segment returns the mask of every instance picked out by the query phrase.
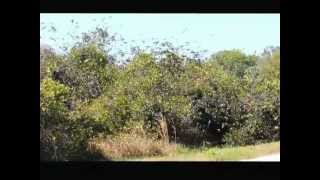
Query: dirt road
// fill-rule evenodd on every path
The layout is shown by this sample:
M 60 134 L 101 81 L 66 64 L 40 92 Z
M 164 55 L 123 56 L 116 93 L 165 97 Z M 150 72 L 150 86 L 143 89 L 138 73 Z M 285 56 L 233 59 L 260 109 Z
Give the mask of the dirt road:
M 276 161 L 280 162 L 280 153 L 276 153 L 278 154 L 267 155 L 269 156 L 263 156 L 258 158 L 246 160 L 241 160 L 244 161 Z

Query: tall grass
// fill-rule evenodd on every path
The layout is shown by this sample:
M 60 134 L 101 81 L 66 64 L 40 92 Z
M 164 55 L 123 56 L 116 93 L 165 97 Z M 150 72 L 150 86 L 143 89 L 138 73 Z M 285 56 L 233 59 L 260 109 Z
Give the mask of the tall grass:
M 146 157 L 161 156 L 168 155 L 176 151 L 176 145 L 170 143 L 165 139 L 158 139 L 154 136 L 145 132 L 141 125 L 136 125 L 122 132 L 115 135 L 109 135 L 111 136 L 97 138 L 93 140 L 89 143 L 89 151 L 101 154 L 105 159 L 120 160 L 125 158 Z

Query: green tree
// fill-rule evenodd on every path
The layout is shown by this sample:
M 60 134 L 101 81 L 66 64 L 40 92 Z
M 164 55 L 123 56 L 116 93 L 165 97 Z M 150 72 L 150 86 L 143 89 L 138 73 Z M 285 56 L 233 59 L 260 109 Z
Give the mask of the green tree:
M 222 66 L 224 70 L 228 71 L 230 73 L 234 74 L 239 77 L 242 77 L 246 69 L 250 67 L 255 65 L 257 57 L 254 55 L 247 55 L 243 53 L 239 50 L 224 50 L 226 51 L 222 51 L 215 53 L 217 54 L 212 55 L 211 60 Z

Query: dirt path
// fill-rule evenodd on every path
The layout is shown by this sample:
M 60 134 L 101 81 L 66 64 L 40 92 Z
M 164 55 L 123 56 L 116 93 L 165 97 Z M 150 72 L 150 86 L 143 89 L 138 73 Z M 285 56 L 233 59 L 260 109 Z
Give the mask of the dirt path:
M 276 153 L 278 154 L 267 155 L 269 156 L 263 156 L 258 158 L 246 160 L 241 160 L 244 161 L 276 161 L 280 162 L 280 153 Z

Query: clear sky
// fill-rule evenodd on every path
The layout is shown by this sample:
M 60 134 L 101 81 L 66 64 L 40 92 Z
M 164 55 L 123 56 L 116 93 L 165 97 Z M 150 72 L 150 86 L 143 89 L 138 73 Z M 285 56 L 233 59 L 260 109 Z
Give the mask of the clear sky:
M 98 26 L 104 25 L 109 27 L 111 33 L 116 33 L 120 35 L 130 43 L 146 45 L 154 39 L 166 39 L 177 45 L 189 42 L 191 47 L 196 50 L 208 50 L 209 54 L 220 50 L 233 49 L 240 49 L 247 53 L 251 53 L 255 52 L 260 53 L 266 46 L 280 46 L 280 14 L 40 14 L 40 35 L 42 41 L 54 47 L 58 46 L 65 42 L 72 43 L 71 39 L 68 38 L 68 32 L 74 35 L 92 30 Z M 45 29 L 43 23 L 55 26 L 57 30 L 54 34 Z M 78 23 L 77 31 L 71 24 L 72 19 Z M 57 40 L 55 41 L 49 40 L 53 35 Z

